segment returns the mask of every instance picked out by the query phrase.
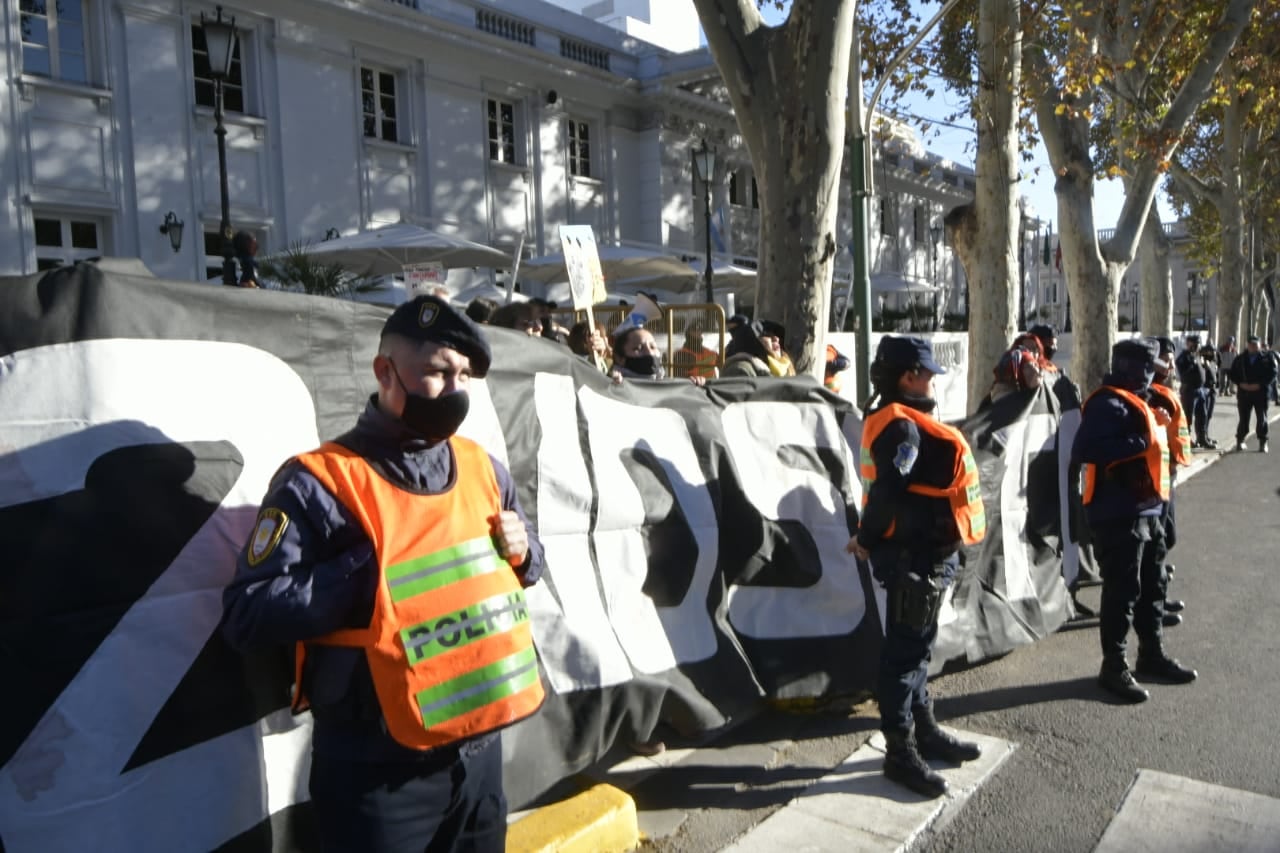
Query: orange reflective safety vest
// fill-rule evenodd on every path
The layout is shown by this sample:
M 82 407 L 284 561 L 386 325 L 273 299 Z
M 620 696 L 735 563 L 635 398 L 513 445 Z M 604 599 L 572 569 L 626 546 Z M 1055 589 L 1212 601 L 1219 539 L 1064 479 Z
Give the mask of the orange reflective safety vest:
M 1170 387 L 1153 383 L 1150 387 L 1152 392 L 1158 394 L 1162 400 L 1167 401 L 1171 414 L 1171 422 L 1165 426 L 1166 438 L 1171 453 L 1172 465 L 1186 467 L 1193 461 L 1191 436 L 1186 416 L 1178 395 Z
M 719 361 L 718 355 L 711 349 L 704 347 L 696 351 L 683 346 L 677 353 L 678 357 L 677 363 L 687 369 L 687 376 L 700 376 L 706 378 L 714 378 Z
M 362 648 L 366 653 L 380 707 L 392 737 L 406 748 L 427 750 L 507 726 L 536 712 L 544 698 L 523 589 L 509 565 L 498 554 L 491 539 L 490 521 L 501 509 L 500 491 L 488 453 L 472 441 L 455 436 L 449 441 L 455 460 L 455 485 L 442 495 L 419 495 L 390 484 L 356 453 L 332 442 L 297 458 L 359 521 L 373 544 L 380 574 L 371 622 L 368 628 L 340 630 L 307 642 Z M 305 646 L 298 644 L 298 693 L 295 711 L 307 707 L 300 689 Z
M 1085 402 L 1085 407 L 1094 396 L 1105 390 L 1123 399 L 1145 417 L 1147 428 L 1147 449 L 1134 456 L 1110 463 L 1105 467 L 1108 471 L 1117 466 L 1139 459 L 1143 460 L 1152 483 L 1161 500 L 1168 501 L 1170 494 L 1170 456 L 1167 431 L 1156 420 L 1153 410 L 1140 398 L 1131 392 L 1111 386 L 1106 386 L 1094 392 Z M 1083 505 L 1091 504 L 1096 489 L 1099 467 L 1097 463 L 1086 463 L 1083 467 L 1084 482 L 1082 499 Z
M 966 439 L 959 430 L 943 423 L 931 416 L 900 404 L 894 403 L 885 406 L 871 414 L 864 424 L 860 449 L 860 472 L 863 488 L 862 504 L 864 509 L 877 474 L 871 448 L 875 440 L 890 422 L 902 418 L 910 419 L 927 435 L 954 447 L 956 461 L 951 482 L 943 487 L 912 483 L 907 486 L 908 492 L 948 500 L 962 541 L 967 545 L 977 544 L 983 540 L 986 530 L 985 510 L 983 505 L 976 463 Z M 891 538 L 897 521 L 890 525 L 887 535 Z

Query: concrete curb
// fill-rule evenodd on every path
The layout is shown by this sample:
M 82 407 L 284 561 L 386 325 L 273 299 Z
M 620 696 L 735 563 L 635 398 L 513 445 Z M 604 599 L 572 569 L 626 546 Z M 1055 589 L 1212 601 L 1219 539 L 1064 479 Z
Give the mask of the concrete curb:
M 507 853 L 625 853 L 636 848 L 640 841 L 636 807 L 632 797 L 614 786 L 599 784 L 573 797 L 538 809 L 509 826 L 506 847 Z

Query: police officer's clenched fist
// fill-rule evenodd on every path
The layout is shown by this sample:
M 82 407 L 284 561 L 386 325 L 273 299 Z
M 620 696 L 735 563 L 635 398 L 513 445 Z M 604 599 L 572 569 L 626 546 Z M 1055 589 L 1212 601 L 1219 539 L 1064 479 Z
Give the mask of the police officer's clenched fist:
M 491 530 L 497 552 L 513 567 L 522 564 L 528 551 L 528 536 L 526 528 L 519 515 L 515 511 L 504 510 L 491 519 Z

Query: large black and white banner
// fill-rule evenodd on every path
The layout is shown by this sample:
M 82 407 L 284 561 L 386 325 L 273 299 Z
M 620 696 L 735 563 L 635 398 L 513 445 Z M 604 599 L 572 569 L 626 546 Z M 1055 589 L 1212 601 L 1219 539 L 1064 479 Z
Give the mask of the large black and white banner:
M 344 301 L 170 282 L 82 265 L 36 277 L 0 280 L 0 676 L 7 688 L 0 734 L 0 851 L 272 850 L 305 847 L 309 719 L 288 712 L 289 649 L 241 658 L 220 641 L 220 597 L 272 473 L 282 460 L 348 428 L 374 386 L 370 364 L 386 309 Z M 859 693 L 873 684 L 881 632 L 876 585 L 844 552 L 859 496 L 851 444 L 860 425 L 849 406 L 808 380 L 722 380 L 701 388 L 680 382 L 615 385 L 554 343 L 493 329 L 495 365 L 486 381 L 473 383 L 472 413 L 463 429 L 507 463 L 547 550 L 548 574 L 531 592 L 534 632 L 551 697 L 541 713 L 504 733 L 509 797 L 517 806 L 601 756 L 618 737 L 644 737 L 658 720 L 690 734 L 722 725 L 762 698 Z M 1053 417 L 1033 406 L 969 428 L 993 436 L 981 453 L 994 544 L 972 554 L 946 615 L 937 660 L 998 654 L 1058 627 L 1064 590 L 1048 576 L 1054 509 L 1028 510 Z

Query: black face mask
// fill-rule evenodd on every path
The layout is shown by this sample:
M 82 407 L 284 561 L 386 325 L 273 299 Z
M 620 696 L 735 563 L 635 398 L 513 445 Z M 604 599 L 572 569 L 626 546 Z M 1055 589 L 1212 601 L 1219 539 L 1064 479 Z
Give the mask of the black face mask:
M 1057 352 L 1057 348 L 1055 347 L 1046 346 L 1044 349 L 1044 354 L 1045 358 L 1051 360 Z
M 623 363 L 628 370 L 639 375 L 648 377 L 661 378 L 661 366 L 653 355 L 627 356 Z
M 404 407 L 400 419 L 407 427 L 433 444 L 445 441 L 456 433 L 469 412 L 469 395 L 465 390 L 430 398 L 410 393 L 399 376 L 396 366 L 392 363 L 393 372 L 405 395 Z

